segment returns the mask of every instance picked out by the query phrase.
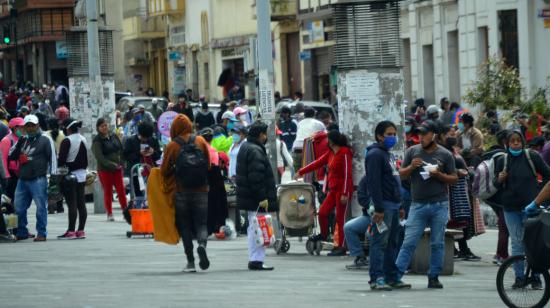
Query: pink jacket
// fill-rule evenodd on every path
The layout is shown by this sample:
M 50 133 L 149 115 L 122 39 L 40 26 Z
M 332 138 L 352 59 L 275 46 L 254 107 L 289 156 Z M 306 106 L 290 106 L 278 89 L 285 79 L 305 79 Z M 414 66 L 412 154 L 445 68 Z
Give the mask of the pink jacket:
M 210 161 L 211 165 L 219 166 L 219 158 L 218 151 L 215 149 L 209 144 L 208 143 L 208 147 L 210 155 Z
M 10 161 L 10 163 L 8 166 L 8 159 L 9 151 L 12 145 L 15 145 L 18 141 L 18 137 L 14 134 L 10 132 L 8 135 L 3 138 L 0 142 L 0 149 L 4 166 L 9 170 L 14 171 L 17 175 L 19 171 L 19 163 L 16 161 Z M 6 178 L 10 178 L 10 173 L 6 171 Z

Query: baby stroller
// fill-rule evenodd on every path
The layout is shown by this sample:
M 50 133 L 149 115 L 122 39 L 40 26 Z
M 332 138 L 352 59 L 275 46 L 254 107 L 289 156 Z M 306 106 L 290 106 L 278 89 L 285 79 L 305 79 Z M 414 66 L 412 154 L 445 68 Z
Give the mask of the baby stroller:
M 315 192 L 314 188 L 311 184 L 303 182 L 291 182 L 289 183 L 280 185 L 278 189 L 279 215 L 279 219 L 282 231 L 282 237 L 276 241 L 274 248 L 277 254 L 289 252 L 290 244 L 286 237 L 309 237 L 315 232 L 316 226 L 315 218 L 316 214 L 315 197 Z M 322 246 L 309 239 L 306 243 L 306 248 L 309 254 L 313 255 L 315 253 L 319 256 Z
M 130 238 L 136 235 L 146 237 L 153 237 L 153 227 L 152 216 L 147 204 L 145 179 L 143 178 L 142 173 L 143 168 L 149 168 L 149 166 L 140 164 L 136 164 L 131 168 L 129 176 L 130 184 L 130 201 L 127 208 L 124 210 L 123 214 L 126 221 L 132 226 L 132 230 L 126 233 L 127 237 Z M 136 193 L 136 187 L 140 192 L 139 196 Z M 138 181 L 136 184 L 136 178 Z

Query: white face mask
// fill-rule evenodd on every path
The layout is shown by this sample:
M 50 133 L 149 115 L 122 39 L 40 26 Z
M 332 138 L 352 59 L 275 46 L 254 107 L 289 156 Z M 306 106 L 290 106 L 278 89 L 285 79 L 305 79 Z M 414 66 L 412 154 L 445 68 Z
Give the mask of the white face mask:
M 246 114 L 242 114 L 239 116 L 240 120 L 245 121 L 247 120 L 247 118 Z

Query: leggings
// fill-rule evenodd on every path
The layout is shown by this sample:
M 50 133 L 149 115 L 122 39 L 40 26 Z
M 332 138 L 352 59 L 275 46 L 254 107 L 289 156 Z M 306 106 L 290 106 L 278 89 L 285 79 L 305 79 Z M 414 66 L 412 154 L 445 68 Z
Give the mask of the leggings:
M 68 231 L 74 232 L 76 224 L 77 214 L 78 213 L 79 222 L 78 231 L 82 231 L 84 230 L 87 217 L 87 212 L 85 200 L 85 183 L 72 183 L 70 184 L 66 184 L 67 188 L 65 189 L 64 194 L 68 207 L 68 216 L 69 222 Z
M 329 231 L 329 226 L 328 218 L 333 209 L 336 207 L 336 226 L 338 233 L 338 247 L 343 247 L 344 243 L 344 229 L 345 213 L 347 208 L 347 204 L 342 204 L 340 200 L 343 193 L 336 191 L 330 191 L 326 197 L 319 210 L 318 217 L 320 227 L 321 231 L 321 235 L 325 238 L 327 238 Z

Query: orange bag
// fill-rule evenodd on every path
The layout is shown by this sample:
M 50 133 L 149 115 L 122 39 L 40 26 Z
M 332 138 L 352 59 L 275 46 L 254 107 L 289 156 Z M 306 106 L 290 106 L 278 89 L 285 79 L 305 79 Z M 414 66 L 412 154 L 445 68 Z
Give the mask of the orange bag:
M 131 209 L 130 212 L 132 219 L 132 232 L 135 233 L 150 234 L 154 233 L 152 217 L 151 213 L 149 209 Z
M 165 183 L 164 179 L 161 174 L 159 168 L 152 168 L 147 183 L 147 198 L 150 211 L 152 215 L 152 219 L 154 228 L 154 236 L 155 240 L 169 244 L 174 245 L 178 244 L 180 237 L 175 224 L 175 214 L 174 199 L 175 189 Z

